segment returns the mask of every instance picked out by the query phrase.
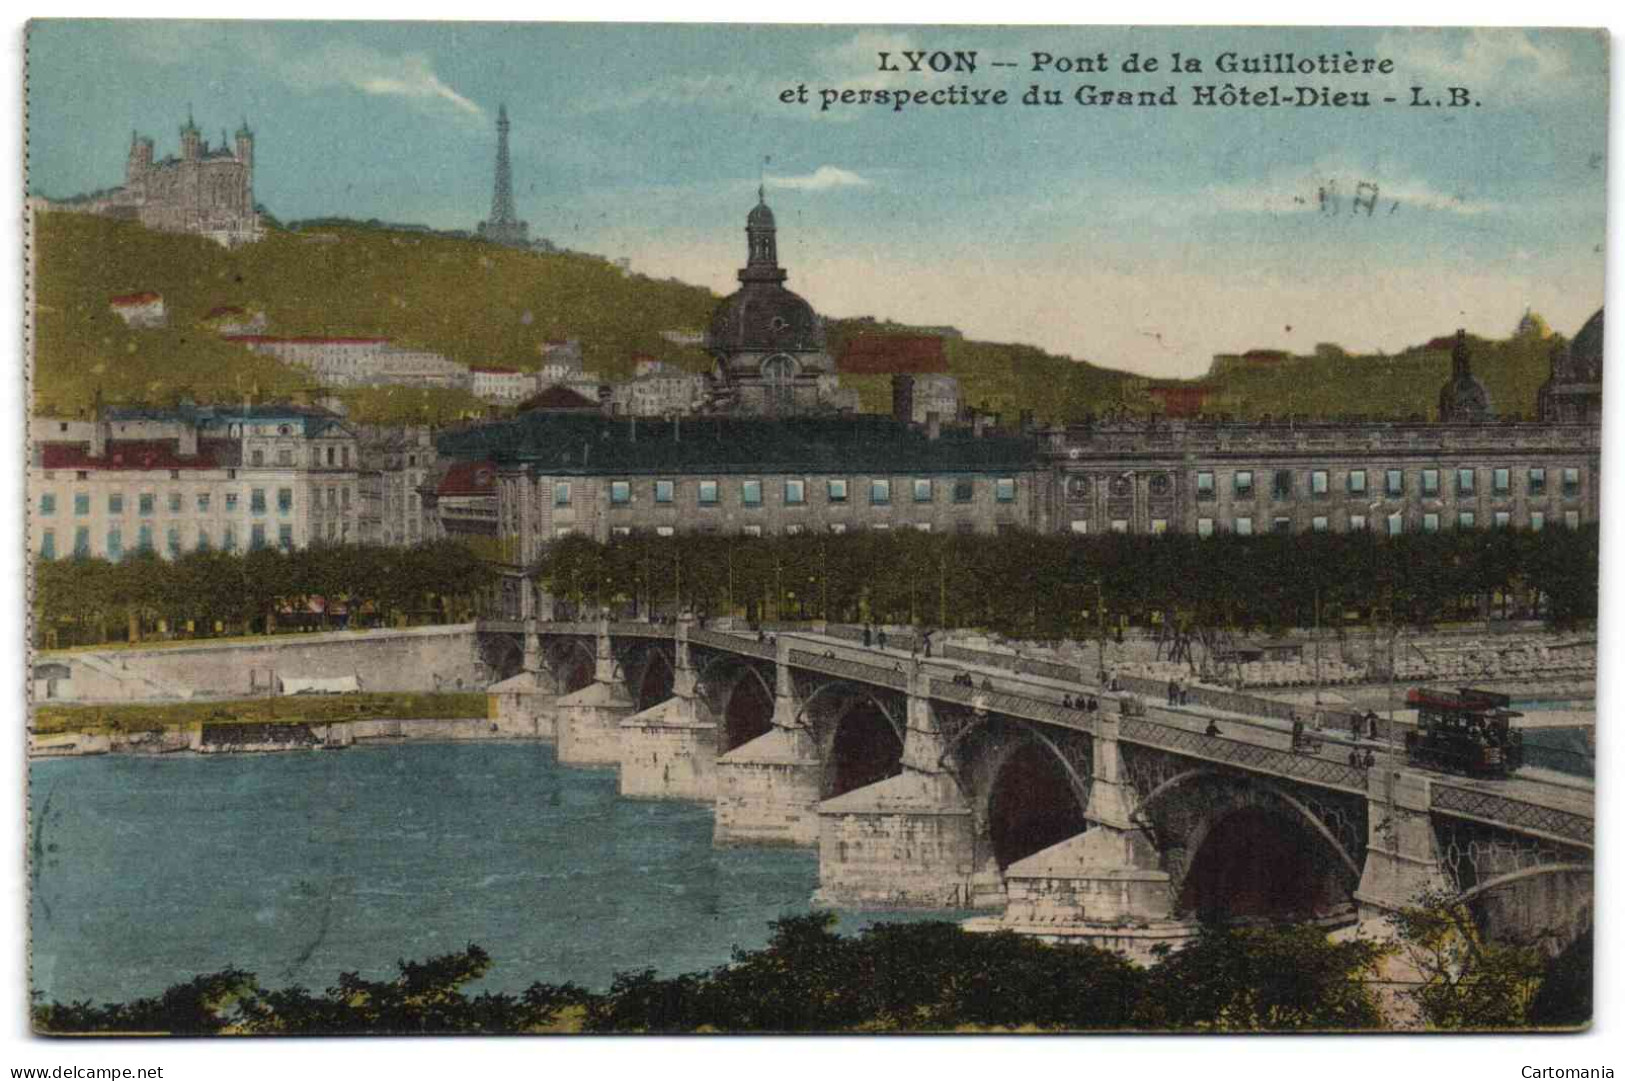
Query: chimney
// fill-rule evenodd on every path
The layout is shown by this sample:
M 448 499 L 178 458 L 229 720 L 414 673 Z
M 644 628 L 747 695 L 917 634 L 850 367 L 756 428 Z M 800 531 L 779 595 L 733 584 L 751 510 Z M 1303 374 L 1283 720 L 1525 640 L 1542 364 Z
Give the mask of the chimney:
M 90 456 L 99 459 L 105 455 L 110 426 L 105 417 L 106 408 L 101 388 L 98 386 L 94 395 L 91 432 Z
M 637 418 L 635 413 L 630 415 L 629 426 L 629 441 L 635 445 L 637 438 Z
M 913 397 L 914 381 L 911 375 L 902 373 L 892 375 L 892 389 L 893 419 L 900 424 L 909 424 L 913 422 Z
M 936 411 L 929 411 L 926 416 L 926 436 L 929 441 L 935 441 L 940 438 L 941 430 L 941 414 Z
M 178 426 L 177 453 L 179 457 L 195 457 L 198 453 L 198 429 L 196 423 L 189 419 L 182 419 Z

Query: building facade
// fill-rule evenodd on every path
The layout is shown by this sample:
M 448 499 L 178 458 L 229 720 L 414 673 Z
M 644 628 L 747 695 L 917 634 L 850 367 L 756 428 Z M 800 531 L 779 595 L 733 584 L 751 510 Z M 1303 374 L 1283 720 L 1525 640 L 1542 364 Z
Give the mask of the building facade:
M 436 538 L 437 533 L 422 492 L 438 461 L 431 428 L 424 426 L 370 426 L 356 428 L 359 462 L 356 493 L 359 505 L 356 539 L 365 544 L 408 546 Z
M 244 409 L 105 410 L 97 421 L 51 433 L 52 421 L 36 421 L 31 430 L 50 436 L 35 443 L 29 477 L 29 549 L 41 558 L 97 557 L 115 560 L 146 550 L 170 559 L 192 551 L 238 551 L 275 546 L 286 551 L 320 542 L 349 543 L 359 538 L 358 449 L 354 433 L 328 413 L 292 406 L 255 406 Z
M 633 422 L 564 414 L 529 414 L 512 421 L 483 426 L 442 440 L 441 454 L 463 459 L 476 476 L 488 468 L 495 484 L 497 534 L 524 563 L 537 559 L 547 542 L 579 534 L 602 541 L 639 531 L 657 535 L 697 532 L 762 536 L 896 530 L 975 533 L 1048 529 L 1049 477 L 1035 440 L 1000 435 L 976 436 L 963 429 L 936 437 L 883 418 L 783 418 L 777 421 L 732 417 Z

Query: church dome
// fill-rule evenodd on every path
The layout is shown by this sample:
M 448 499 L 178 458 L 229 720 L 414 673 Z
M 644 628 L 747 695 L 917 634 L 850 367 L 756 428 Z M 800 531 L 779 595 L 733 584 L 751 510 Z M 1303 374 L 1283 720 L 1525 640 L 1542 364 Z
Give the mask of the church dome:
M 1575 368 L 1580 370 L 1601 372 L 1603 355 L 1604 335 L 1604 311 L 1600 308 L 1584 325 L 1574 338 L 1569 348 L 1570 356 Z
M 721 302 L 713 313 L 708 332 L 708 344 L 712 350 L 730 353 L 819 352 L 825 348 L 825 333 L 822 321 L 802 297 L 776 283 L 747 282 L 742 288 Z
M 759 200 L 758 204 L 752 208 L 747 217 L 747 228 L 775 228 L 776 224 L 774 216 L 770 208 L 764 202 Z

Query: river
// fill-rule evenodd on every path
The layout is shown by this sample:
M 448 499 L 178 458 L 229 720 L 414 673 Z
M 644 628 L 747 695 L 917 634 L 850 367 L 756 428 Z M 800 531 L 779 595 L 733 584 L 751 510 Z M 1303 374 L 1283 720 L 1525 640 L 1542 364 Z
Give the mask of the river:
M 113 1001 L 151 994 L 192 976 L 235 966 L 256 973 L 265 986 L 329 987 L 340 971 L 390 976 L 396 959 L 419 959 L 478 943 L 497 963 L 480 987 L 515 992 L 537 979 L 606 988 L 616 971 L 656 968 L 669 975 L 727 962 L 732 949 L 765 945 L 772 918 L 806 912 L 818 877 L 816 851 L 778 848 L 713 848 L 709 806 L 619 799 L 615 771 L 560 768 L 551 745 L 535 743 L 413 743 L 324 752 L 247 755 L 104 756 L 31 762 L 35 867 L 32 914 L 32 987 L 47 999 Z M 844 913 L 840 927 L 849 932 L 872 921 L 930 915 Z

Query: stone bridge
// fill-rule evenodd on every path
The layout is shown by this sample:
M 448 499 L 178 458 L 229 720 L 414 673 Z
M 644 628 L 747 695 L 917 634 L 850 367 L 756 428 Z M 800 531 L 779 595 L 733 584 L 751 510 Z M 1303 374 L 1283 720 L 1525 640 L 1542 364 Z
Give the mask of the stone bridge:
M 1458 896 L 1498 935 L 1560 947 L 1591 922 L 1594 811 L 1591 787 L 1557 778 L 1480 781 L 1412 769 L 1383 742 L 1357 741 L 1377 754 L 1375 767 L 1349 765 L 1350 737 L 1328 737 L 1316 752 L 1294 751 L 1282 703 L 1225 693 L 1194 705 L 1171 705 L 1082 683 L 1081 674 L 1036 662 L 1000 668 L 961 649 L 931 661 L 825 634 L 750 635 L 702 629 L 685 619 L 675 623 L 492 621 L 478 625 L 480 652 L 489 669 L 515 674 L 490 689 L 505 728 L 555 738 L 562 764 L 618 767 L 624 796 L 714 802 L 717 844 L 816 845 L 820 858 L 820 902 L 840 906 L 1002 910 L 970 925 L 1101 944 L 1144 957 L 1153 945 L 1188 938 L 1203 916 L 1312 919 L 1334 926 L 1373 920 L 1429 891 Z M 1096 711 L 1067 707 L 1066 697 L 1096 699 Z

